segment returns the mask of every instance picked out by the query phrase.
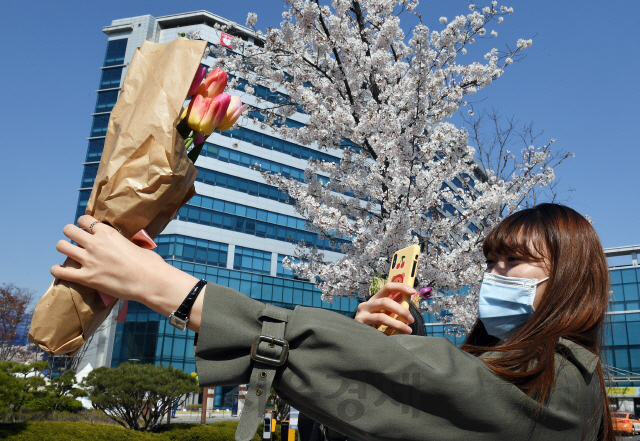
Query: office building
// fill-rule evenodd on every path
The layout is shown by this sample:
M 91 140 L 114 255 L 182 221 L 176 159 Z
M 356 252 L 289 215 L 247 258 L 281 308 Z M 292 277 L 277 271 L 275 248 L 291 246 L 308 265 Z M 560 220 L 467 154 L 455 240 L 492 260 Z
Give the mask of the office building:
M 608 258 L 621 258 L 625 263 L 610 267 L 611 298 L 609 310 L 607 314 L 607 334 L 605 343 L 604 362 L 608 367 L 609 378 L 607 382 L 608 395 L 618 410 L 640 414 L 640 267 L 638 263 L 638 255 L 640 251 L 640 245 L 604 249 Z

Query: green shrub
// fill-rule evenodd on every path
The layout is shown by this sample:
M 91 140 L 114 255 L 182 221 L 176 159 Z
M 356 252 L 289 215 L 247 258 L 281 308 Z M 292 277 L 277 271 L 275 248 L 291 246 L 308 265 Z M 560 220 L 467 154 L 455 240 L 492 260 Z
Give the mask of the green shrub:
M 81 422 L 33 422 L 6 424 L 0 424 L 0 439 L 5 439 L 11 441 L 30 441 L 35 440 L 58 441 L 151 441 L 233 441 L 238 422 L 219 422 L 207 425 L 193 424 L 178 424 L 162 425 L 156 433 L 143 432 L 126 429 L 121 427 Z M 262 441 L 262 426 L 261 424 L 252 441 Z M 272 438 L 273 441 L 280 441 L 279 426 Z
M 22 422 L 51 422 L 55 421 L 62 422 L 75 422 L 96 423 L 120 426 L 107 416 L 101 411 L 89 409 L 84 409 L 78 412 L 57 411 L 47 410 L 30 409 L 23 407 L 20 411 L 15 413 L 12 419 L 5 418 L 5 423 Z
M 201 404 L 190 404 L 186 406 L 186 410 L 194 412 L 199 410 L 203 407 L 202 406 Z
M 41 410 L 53 410 L 54 406 L 50 401 L 45 398 L 37 399 L 25 402 L 23 406 L 24 409 Z
M 24 403 L 23 408 L 35 410 L 56 410 L 56 402 L 58 403 L 57 410 L 75 413 L 82 411 L 84 408 L 81 402 L 70 397 L 62 397 L 56 400 L 54 400 L 49 397 L 31 400 Z
M 170 441 L 198 441 L 202 440 L 213 441 L 234 441 L 238 422 L 233 421 L 204 425 L 198 424 L 180 424 L 162 425 L 158 431 L 159 439 Z M 253 439 L 253 441 L 262 441 L 262 424 Z M 272 438 L 273 441 L 279 441 L 279 438 Z
M 83 383 L 89 392 L 93 407 L 100 409 L 116 421 L 134 430 L 147 431 L 155 431 L 159 426 L 163 417 L 177 404 L 185 401 L 188 396 L 199 391 L 199 387 L 195 378 L 178 369 L 168 366 L 148 364 L 134 364 L 124 363 L 114 369 L 103 367 L 95 369 L 88 374 Z
M 150 441 L 163 439 L 155 437 L 151 434 L 133 431 L 120 427 L 98 424 L 93 424 L 77 422 L 28 422 L 26 423 L 4 424 L 0 426 L 0 439 L 5 439 L 9 441 L 31 441 L 35 440 L 58 441 L 67 441 L 71 440 L 80 441 Z

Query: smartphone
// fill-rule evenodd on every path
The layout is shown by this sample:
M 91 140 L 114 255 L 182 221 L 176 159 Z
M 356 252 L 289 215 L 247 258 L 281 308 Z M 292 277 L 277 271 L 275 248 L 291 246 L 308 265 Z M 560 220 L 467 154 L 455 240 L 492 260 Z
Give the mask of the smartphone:
M 391 265 L 387 282 L 392 282 L 403 283 L 413 287 L 415 281 L 420 252 L 420 245 L 412 245 L 395 252 L 391 261 Z M 396 292 L 390 294 L 389 297 L 399 303 L 404 307 L 408 309 L 411 301 L 411 295 Z M 389 336 L 400 332 L 381 324 L 377 329 Z M 398 314 L 388 313 L 392 318 L 396 318 Z

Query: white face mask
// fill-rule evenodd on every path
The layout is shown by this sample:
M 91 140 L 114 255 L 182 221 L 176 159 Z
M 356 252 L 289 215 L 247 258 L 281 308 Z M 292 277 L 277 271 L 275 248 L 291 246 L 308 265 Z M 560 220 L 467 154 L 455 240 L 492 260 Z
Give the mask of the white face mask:
M 509 337 L 533 315 L 534 310 L 533 303 L 535 298 L 537 285 L 548 279 L 548 277 L 541 280 L 502 276 L 489 273 L 485 273 L 479 295 L 479 317 L 488 333 L 502 340 Z

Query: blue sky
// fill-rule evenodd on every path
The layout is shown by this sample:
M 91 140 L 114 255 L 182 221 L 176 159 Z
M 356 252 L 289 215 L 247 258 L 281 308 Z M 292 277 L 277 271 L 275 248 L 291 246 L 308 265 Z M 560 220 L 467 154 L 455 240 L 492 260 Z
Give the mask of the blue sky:
M 114 19 L 150 14 L 156 16 L 204 9 L 244 25 L 248 11 L 258 13 L 258 29 L 279 25 L 284 5 L 281 0 L 190 1 L 140 0 L 81 1 L 27 0 L 4 3 L 0 29 L 0 55 L 3 62 L 0 71 L 0 162 L 2 169 L 0 176 L 0 283 L 12 282 L 35 291 L 38 298 L 51 282 L 49 267 L 63 261 L 54 244 L 63 237 L 62 226 L 73 221 L 91 121 L 107 38 L 100 30 Z M 590 215 L 605 247 L 640 244 L 640 207 L 638 193 L 640 163 L 637 138 L 639 94 L 635 76 L 640 70 L 640 59 L 635 48 L 636 1 L 620 0 L 613 2 L 536 0 L 505 2 L 516 11 L 501 24 L 494 26 L 499 38 L 484 43 L 477 54 L 483 54 L 490 45 L 502 48 L 520 38 L 536 37 L 524 60 L 511 66 L 503 77 L 474 98 L 480 102 L 474 108 L 494 107 L 507 116 L 515 116 L 520 122 L 534 122 L 537 129 L 544 131 L 540 143 L 556 138 L 556 148 L 576 153 L 556 170 L 563 189 L 572 188 L 567 204 L 582 213 Z M 418 8 L 428 26 L 439 29 L 438 17 L 468 14 L 467 0 L 422 1 Z

